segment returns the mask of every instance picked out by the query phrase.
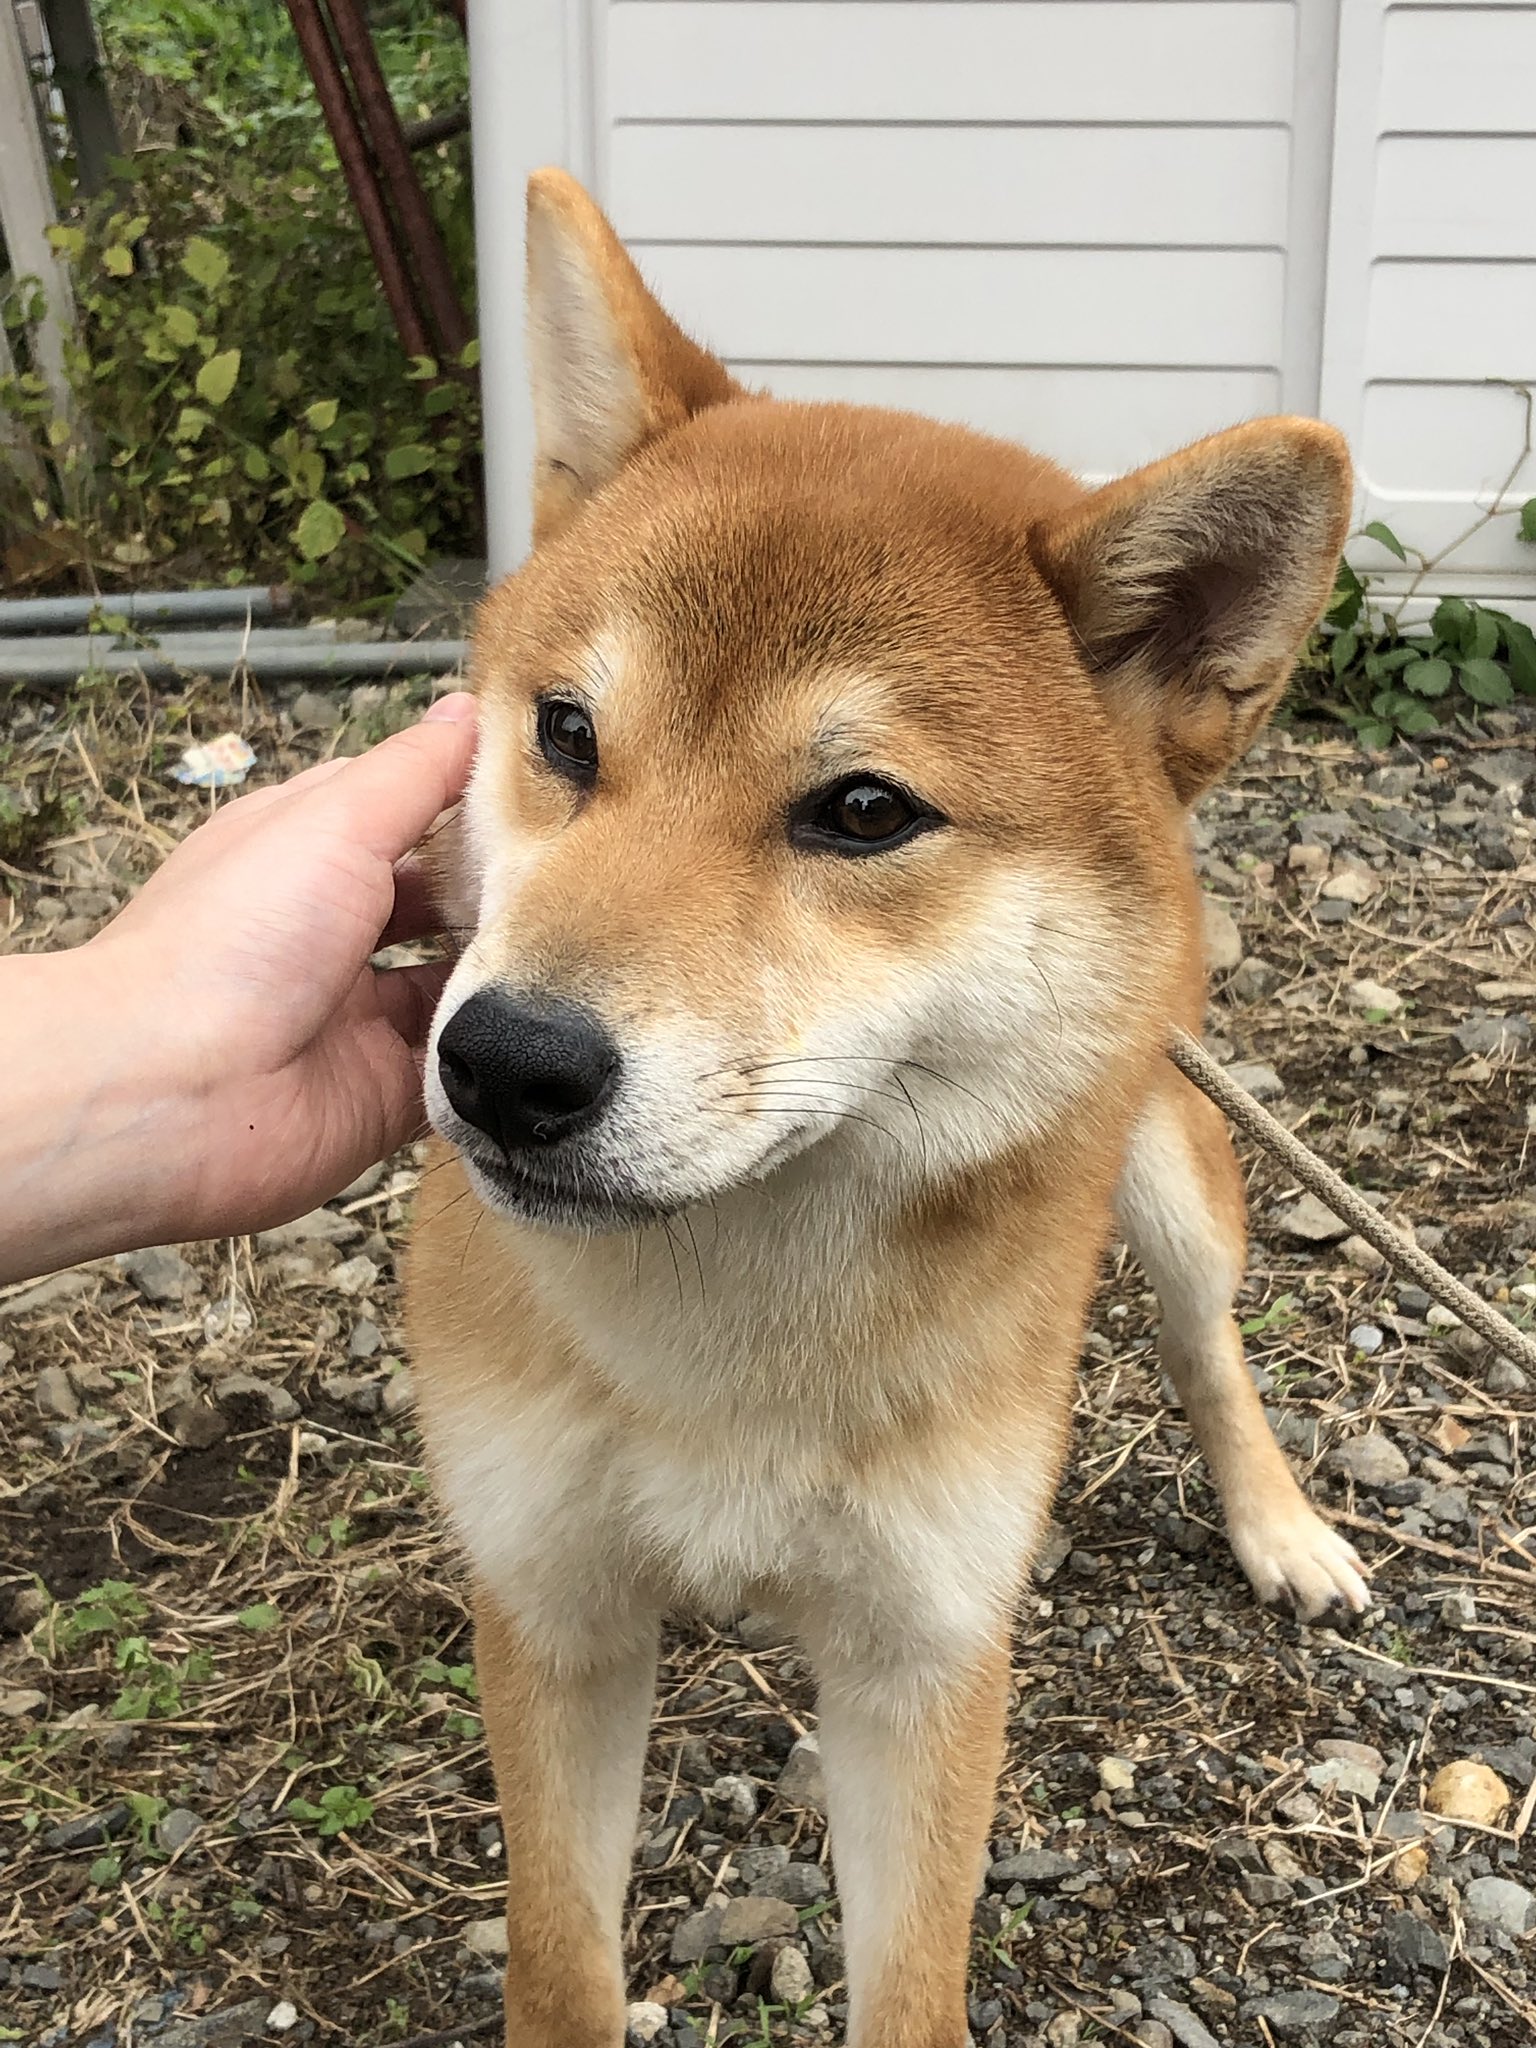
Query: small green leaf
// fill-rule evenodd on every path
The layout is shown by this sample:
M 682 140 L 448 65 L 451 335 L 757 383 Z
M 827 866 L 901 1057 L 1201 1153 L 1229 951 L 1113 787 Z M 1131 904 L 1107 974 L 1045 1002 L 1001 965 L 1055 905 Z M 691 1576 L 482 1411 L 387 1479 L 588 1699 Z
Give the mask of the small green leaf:
M 293 533 L 294 541 L 302 556 L 309 561 L 317 561 L 331 554 L 346 534 L 345 520 L 337 508 L 325 499 L 318 498 L 308 504 Z
M 1401 679 L 1405 686 L 1426 697 L 1441 697 L 1451 687 L 1453 672 L 1449 663 L 1439 659 L 1420 659 L 1402 668 Z
M 121 1857 L 115 1852 L 109 1852 L 95 1859 L 88 1868 L 88 1876 L 91 1883 L 103 1887 L 115 1884 L 119 1879 L 121 1872 Z
M 126 277 L 132 274 L 134 267 L 132 250 L 122 244 L 113 244 L 103 250 L 101 258 L 103 268 L 114 277 Z
M 1499 643 L 1499 628 L 1497 616 L 1482 606 L 1470 606 L 1472 626 L 1472 642 L 1470 652 L 1476 659 L 1485 660 L 1495 656 Z
M 229 274 L 229 259 L 219 247 L 204 237 L 194 236 L 188 242 L 181 259 L 181 267 L 199 284 L 209 291 L 215 290 Z
M 1359 646 L 1358 635 L 1352 630 L 1345 630 L 1334 635 L 1330 647 L 1330 660 L 1335 677 L 1342 676 L 1354 660 Z
M 1531 498 L 1520 508 L 1518 530 L 1518 536 L 1523 541 L 1536 543 L 1536 498 Z
M 1516 687 L 1525 694 L 1536 694 L 1536 633 L 1522 621 L 1506 618 L 1503 622 L 1503 633 L 1509 670 Z
M 383 465 L 385 474 L 389 479 L 398 480 L 425 473 L 432 465 L 432 450 L 421 444 L 405 444 L 386 451 Z
M 1509 675 L 1498 663 L 1488 659 L 1472 658 L 1458 664 L 1458 674 L 1462 689 L 1474 701 L 1487 707 L 1508 703 L 1514 695 L 1514 687 Z
M 178 347 L 187 347 L 197 340 L 200 331 L 199 322 L 191 309 L 179 304 L 171 304 L 164 308 L 162 315 L 162 325 L 167 338 Z
M 197 407 L 185 406 L 181 409 L 174 432 L 175 440 L 183 443 L 196 441 L 211 422 L 211 415 Z
M 1365 536 L 1374 540 L 1403 562 L 1407 562 L 1407 554 L 1402 544 L 1390 528 L 1380 521 L 1374 521 L 1364 527 L 1363 532 Z
M 1440 721 L 1427 705 L 1410 701 L 1402 705 L 1395 713 L 1395 722 L 1400 732 L 1410 737 L 1423 735 L 1439 729 Z
M 331 428 L 335 423 L 339 409 L 338 401 L 334 399 L 317 400 L 307 407 L 304 416 L 307 424 L 315 431 L 322 432 Z
M 236 348 L 217 353 L 204 362 L 197 374 L 196 387 L 198 395 L 211 405 L 220 406 L 227 401 L 233 390 L 239 374 L 242 352 Z
M 1432 626 L 1437 639 L 1443 644 L 1466 653 L 1473 652 L 1468 643 L 1471 631 L 1471 616 L 1468 605 L 1461 599 L 1447 597 L 1438 603 L 1432 618 Z
M 280 1621 L 279 1609 L 269 1602 L 258 1602 L 247 1607 L 237 1615 L 238 1624 L 252 1633 L 261 1633 L 270 1629 Z
M 265 454 L 259 449 L 252 447 L 245 451 L 242 466 L 247 477 L 254 482 L 265 482 L 271 477 L 271 465 Z

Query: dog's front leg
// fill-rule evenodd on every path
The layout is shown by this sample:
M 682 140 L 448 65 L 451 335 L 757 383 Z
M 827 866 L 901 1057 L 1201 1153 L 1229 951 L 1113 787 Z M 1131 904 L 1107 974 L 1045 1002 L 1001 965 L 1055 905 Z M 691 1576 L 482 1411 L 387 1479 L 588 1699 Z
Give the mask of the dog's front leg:
M 620 2048 L 626 2027 L 620 1937 L 656 1664 L 656 1621 L 646 1614 L 591 1625 L 563 1616 L 558 1645 L 541 1641 L 510 1617 L 481 1589 L 475 1601 L 476 1665 L 502 1817 L 508 1880 L 507 2048 Z
M 965 2048 L 968 1949 L 975 1895 L 1002 1754 L 1009 1663 L 1005 1638 L 939 1659 L 859 1661 L 831 1648 L 819 1655 L 821 1738 L 828 1789 L 833 1857 L 841 1903 L 850 2005 L 849 2048 Z

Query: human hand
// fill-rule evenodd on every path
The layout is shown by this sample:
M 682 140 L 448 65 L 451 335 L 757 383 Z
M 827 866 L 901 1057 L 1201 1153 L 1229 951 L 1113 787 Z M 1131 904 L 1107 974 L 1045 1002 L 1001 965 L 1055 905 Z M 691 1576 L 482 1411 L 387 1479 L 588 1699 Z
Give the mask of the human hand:
M 33 1055 L 70 1070 L 41 1073 L 33 1121 L 50 1106 L 61 1128 L 19 1175 L 33 1197 L 17 1218 L 22 1235 L 43 1239 L 19 1270 L 36 1270 L 96 1251 L 267 1228 L 317 1206 L 421 1127 L 420 1057 L 447 966 L 373 970 L 372 953 L 434 929 L 427 892 L 408 852 L 463 790 L 474 748 L 474 700 L 459 694 L 439 700 L 420 724 L 356 758 L 334 761 L 230 803 L 184 841 L 116 919 L 76 953 L 5 962 L 22 1002 L 7 1005 Z M 73 1214 L 47 1222 L 60 1186 L 74 1186 Z M 14 1238 L 0 1267 L 14 1266 Z

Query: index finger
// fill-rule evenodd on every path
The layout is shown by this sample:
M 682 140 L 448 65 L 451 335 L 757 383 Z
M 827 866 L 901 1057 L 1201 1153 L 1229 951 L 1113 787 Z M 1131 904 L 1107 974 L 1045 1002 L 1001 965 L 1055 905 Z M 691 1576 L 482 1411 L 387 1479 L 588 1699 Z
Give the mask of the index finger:
M 422 722 L 387 739 L 312 787 L 299 801 L 327 814 L 345 833 L 392 866 L 418 843 L 434 819 L 462 796 L 473 760 L 476 734 L 473 699 L 463 695 L 442 699 Z

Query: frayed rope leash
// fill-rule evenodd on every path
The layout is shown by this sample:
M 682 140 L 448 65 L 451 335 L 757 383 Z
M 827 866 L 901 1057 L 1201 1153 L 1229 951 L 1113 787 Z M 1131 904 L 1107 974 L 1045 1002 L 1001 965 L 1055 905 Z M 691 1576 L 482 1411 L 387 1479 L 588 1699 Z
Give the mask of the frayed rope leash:
M 1423 1288 L 1503 1356 L 1536 1372 L 1536 1342 L 1516 1327 L 1511 1320 L 1439 1265 L 1411 1238 L 1380 1216 L 1355 1190 L 1234 1081 L 1192 1035 L 1176 1028 L 1167 1051 L 1172 1062 L 1240 1128 L 1286 1165 L 1296 1179 L 1396 1267 L 1419 1282 Z

